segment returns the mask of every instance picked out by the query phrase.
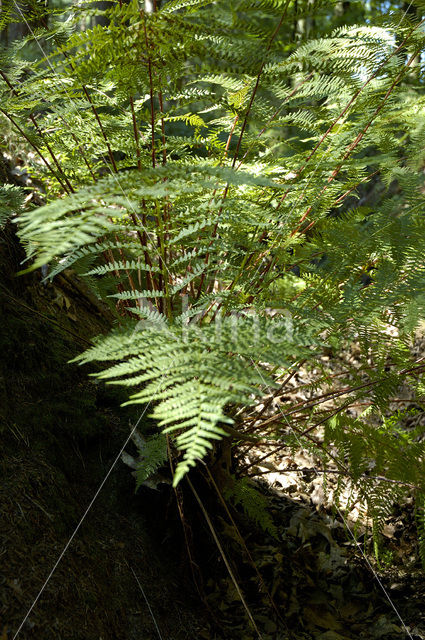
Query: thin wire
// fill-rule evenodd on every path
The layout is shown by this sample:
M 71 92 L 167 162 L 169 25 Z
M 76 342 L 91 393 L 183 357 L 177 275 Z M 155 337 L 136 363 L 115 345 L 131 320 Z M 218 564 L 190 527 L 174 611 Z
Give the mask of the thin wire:
M 46 587 L 76 535 L 97 498 L 106 482 L 120 458 L 126 447 L 130 441 L 151 403 L 150 401 L 144 409 L 137 421 L 106 474 L 85 511 L 59 556 L 43 584 L 37 595 L 33 601 L 15 634 L 12 640 L 15 640 L 21 631 L 30 614 L 37 603 Z
M 259 630 L 256 623 L 234 574 L 220 542 L 210 518 L 198 494 L 189 478 L 187 476 L 187 481 L 202 511 L 218 549 L 233 583 L 240 599 L 246 611 L 250 621 L 260 640 L 263 640 L 263 636 Z
M 133 569 L 133 568 L 128 565 L 130 569 L 133 574 L 136 581 L 141 591 L 146 603 L 155 626 L 158 636 L 161 640 L 163 640 L 161 633 L 154 615 L 150 605 L 143 588 L 139 580 L 139 579 Z
M 413 637 L 392 600 L 381 580 L 362 549 L 348 525 L 339 508 L 336 506 L 337 510 L 341 517 L 346 528 L 356 544 L 360 549 L 363 556 L 374 577 L 378 583 L 395 612 L 407 634 L 413 640 Z M 265 380 L 261 370 L 257 365 L 254 360 L 250 359 L 262 379 L 264 384 L 268 389 L 270 393 L 272 390 Z M 289 427 L 290 427 L 289 421 L 278 405 L 279 411 Z M 297 434 L 295 432 L 295 436 L 301 447 L 302 445 Z M 316 477 L 320 476 L 315 469 Z
M 338 506 L 335 506 L 345 526 L 364 559 L 379 585 L 389 602 L 391 606 L 395 612 L 408 636 L 413 640 L 413 636 L 411 634 L 409 629 L 406 625 L 385 587 L 368 558 L 363 549 L 361 544 L 357 541 L 353 533 L 347 523 L 343 515 Z

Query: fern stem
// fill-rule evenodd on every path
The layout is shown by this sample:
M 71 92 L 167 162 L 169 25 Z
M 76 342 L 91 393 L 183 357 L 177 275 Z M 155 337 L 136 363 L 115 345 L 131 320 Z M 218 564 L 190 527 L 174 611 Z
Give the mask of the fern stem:
M 166 196 L 163 209 L 164 213 L 164 264 L 167 265 L 167 262 L 172 260 L 171 249 L 167 250 L 169 242 L 170 213 L 171 205 Z M 164 167 L 167 162 L 167 153 L 165 129 L 165 124 L 163 116 L 164 110 L 162 89 L 160 88 L 158 94 L 158 98 L 161 115 L 160 121 L 161 125 L 162 155 L 162 163 Z M 168 281 L 169 285 L 172 285 L 171 273 L 167 269 L 168 273 Z M 172 306 L 172 301 L 170 297 L 168 300 L 170 306 L 169 313 L 171 316 Z M 168 179 L 164 178 L 164 182 Z M 167 274 L 164 275 L 167 279 Z
M 199 565 L 195 562 L 192 551 L 193 545 L 193 537 L 191 528 L 188 523 L 184 511 L 184 505 L 182 491 L 181 487 L 178 485 L 173 487 L 180 520 L 182 526 L 186 549 L 193 580 L 199 595 L 206 606 L 208 610 L 211 610 L 205 598 L 202 587 L 202 577 L 200 572 Z M 168 457 L 170 468 L 172 478 L 175 472 L 173 461 L 173 455 L 170 440 L 170 436 L 166 434 Z
M 38 133 L 42 138 L 46 147 L 50 154 L 52 159 L 58 170 L 62 176 L 68 188 L 70 193 L 75 193 L 75 191 L 61 166 L 58 161 L 51 147 L 39 126 L 33 115 L 32 114 L 29 116 L 31 121 L 34 125 Z
M 129 99 L 130 103 L 132 119 L 133 131 L 135 142 L 136 153 L 137 159 L 137 166 L 139 171 L 141 171 L 142 167 L 141 161 L 140 146 L 139 132 L 135 112 L 134 105 L 134 101 L 131 95 Z
M 89 162 L 87 159 L 82 147 L 82 146 L 75 135 L 71 130 L 71 134 L 78 147 L 78 149 L 89 172 L 92 178 L 94 183 L 96 183 L 97 179 Z
M 392 52 L 388 55 L 371 76 L 370 75 L 355 93 L 334 121 L 330 125 L 313 149 L 307 157 L 304 163 L 296 173 L 294 177 L 299 178 L 320 147 L 343 117 L 348 113 L 350 109 L 355 103 L 357 99 L 364 89 L 378 76 L 380 72 L 391 58 L 404 48 L 412 34 L 425 22 L 425 17 L 422 21 L 413 27 L 401 44 Z M 285 200 L 291 190 L 287 190 L 281 198 L 275 211 L 277 211 Z M 303 193 L 300 197 L 300 200 L 303 196 Z
M 37 132 L 42 139 L 53 161 L 67 186 L 70 193 L 74 193 L 75 192 L 70 182 L 61 166 L 58 161 L 53 151 L 44 134 L 40 128 L 33 114 L 29 113 L 29 118 L 33 124 Z M 10 82 L 6 74 L 0 69 L 0 75 L 11 91 L 15 97 L 18 97 L 18 93 Z
M 368 122 L 352 143 L 348 147 L 340 163 L 334 170 L 326 183 L 322 188 L 316 198 L 316 201 L 321 197 L 338 175 L 347 160 L 366 134 L 376 117 L 381 111 L 385 105 L 389 97 L 417 56 L 421 49 L 418 49 L 410 58 L 391 85 L 384 96 L 380 104 L 376 109 Z M 370 77 L 358 91 L 349 103 L 324 135 L 308 157 L 302 168 L 297 172 L 297 178 L 303 172 L 307 164 L 319 147 L 327 135 L 351 105 L 360 92 L 375 76 L 379 72 L 376 70 L 374 76 Z M 291 233 L 292 238 L 297 233 L 306 233 L 314 226 L 316 221 L 312 221 L 308 226 L 301 230 L 300 228 L 302 224 L 311 212 L 315 202 L 309 206 L 300 219 L 296 228 Z M 264 277 L 277 262 L 277 258 L 273 258 L 264 269 L 259 278 L 255 277 L 250 284 L 261 281 Z M 357 185 L 337 199 L 335 204 L 343 200 Z M 269 246 L 267 253 L 270 253 L 275 246 L 278 239 L 277 237 Z M 276 209 L 277 211 L 290 191 L 286 191 Z M 255 267 L 263 256 L 259 256 L 253 266 Z M 369 176 L 371 177 L 379 173 L 378 169 Z M 370 177 L 365 177 L 359 184 Z M 304 197 L 304 193 L 300 197 L 301 201 Z M 425 23 L 425 18 L 421 23 Z M 395 53 L 393 52 L 388 59 Z
M 156 288 L 154 280 L 152 273 L 152 263 L 147 246 L 147 237 L 145 224 L 140 219 L 138 214 L 131 213 L 131 218 L 136 228 L 136 232 L 143 251 L 145 263 L 149 266 L 149 270 L 146 275 L 147 281 L 148 283 L 147 288 L 151 290 L 155 290 Z M 141 226 L 142 227 L 142 231 L 138 228 Z M 138 276 L 141 277 L 140 271 Z
M 380 104 L 375 110 L 368 122 L 352 143 L 348 147 L 339 165 L 335 168 L 325 184 L 319 193 L 316 199 L 320 198 L 337 176 L 343 167 L 347 159 L 349 158 L 371 126 L 373 122 L 382 110 L 393 91 L 411 65 L 422 50 L 418 47 L 393 82 L 385 94 Z M 297 228 L 291 232 L 291 236 L 295 235 L 299 230 L 301 225 L 313 209 L 314 203 L 308 207 L 308 208 L 299 221 Z
M 148 70 L 149 84 L 150 106 L 151 132 L 151 145 L 152 167 L 156 168 L 155 134 L 155 121 L 154 98 L 153 83 L 152 64 L 151 57 L 149 53 L 150 46 L 149 43 L 147 33 L 145 17 L 143 12 L 140 13 L 142 17 L 145 40 L 147 55 Z
M 124 288 L 119 271 L 115 268 L 113 272 L 117 282 L 117 289 L 119 293 L 123 293 L 125 289 Z M 115 265 L 115 260 L 111 249 L 106 250 L 108 251 L 103 251 L 102 254 L 105 260 L 105 262 L 110 264 Z M 118 308 L 122 301 L 118 301 L 115 308 Z
M 134 282 L 130 272 L 127 268 L 125 271 L 131 289 L 133 293 L 137 290 L 134 284 Z M 126 259 L 123 251 L 121 247 L 119 247 L 118 250 L 120 256 L 124 265 L 125 265 Z M 117 244 L 119 243 L 119 239 L 117 235 L 115 235 L 115 237 Z
M 239 153 L 243 137 L 251 110 L 259 87 L 261 77 L 266 61 L 264 58 L 257 75 L 256 81 L 242 125 L 232 162 L 231 167 L 235 168 Z M 291 0 L 287 0 L 280 20 L 273 33 L 266 48 L 265 55 L 269 53 L 273 43 L 280 30 L 287 12 Z M 211 245 L 216 235 L 219 222 L 219 218 L 222 211 L 222 207 L 218 211 L 217 219 L 209 246 Z M 237 115 L 227 143 L 225 157 L 226 157 L 231 138 L 238 119 Z M 224 203 L 229 189 L 229 184 L 226 184 L 222 198 L 222 203 Z M 201 277 L 201 282 L 198 291 L 197 299 L 199 299 L 204 280 L 204 272 Z M 209 261 L 209 252 L 207 252 L 206 261 L 206 266 Z M 239 168 L 243 162 L 244 156 L 238 167 Z M 212 278 L 212 282 L 214 282 L 214 278 Z M 261 136 L 265 129 L 260 134 Z
M 313 467 L 306 467 L 308 468 L 292 469 L 284 469 L 260 471 L 250 474 L 246 474 L 245 477 L 252 478 L 278 472 L 280 474 L 291 473 L 296 473 L 298 474 L 314 472 L 316 474 L 324 474 L 322 475 L 330 474 L 341 475 L 346 477 L 352 479 L 353 475 L 348 472 L 328 468 L 320 469 Z M 420 490 L 419 486 L 399 480 L 391 479 L 381 475 L 370 475 L 366 473 L 363 473 L 359 476 L 368 480 L 376 480 L 408 487 L 416 490 Z
M 216 237 L 219 223 L 223 208 L 223 204 L 228 192 L 229 187 L 229 183 L 227 183 L 222 195 L 222 202 L 218 212 L 215 224 L 212 232 L 210 241 L 208 245 L 204 264 L 205 268 L 201 276 L 200 282 L 198 286 L 196 297 L 196 301 L 198 300 L 203 290 L 206 269 L 209 263 L 210 255 L 210 249 Z M 234 120 L 233 124 L 228 136 L 222 161 L 227 155 L 235 128 L 239 118 L 238 114 Z M 217 192 L 217 188 L 215 188 L 210 200 L 210 205 L 213 200 Z M 214 286 L 215 274 L 211 280 L 210 286 Z M 205 317 L 205 313 L 201 318 L 201 321 Z
M 369 180 L 381 172 L 379 168 L 371 173 L 366 176 L 352 187 L 334 201 L 334 206 L 338 205 L 339 204 L 345 200 L 350 194 L 362 184 L 369 181 Z
M 284 623 L 284 620 L 268 588 L 267 587 L 261 574 L 249 550 L 245 540 L 241 533 L 221 492 L 207 464 L 203 460 L 202 463 L 207 472 L 209 480 L 214 488 L 221 503 L 234 529 L 238 538 L 244 549 L 250 563 L 256 574 L 262 589 L 270 602 L 278 618 Z
M 293 369 L 286 377 L 280 385 L 279 388 L 274 391 L 268 401 L 264 402 L 263 407 L 254 419 L 258 421 L 270 407 L 277 396 L 281 394 L 283 390 L 293 377 L 295 375 L 299 372 L 300 368 L 305 364 L 306 360 L 305 358 L 298 363 L 294 364 Z
M 107 149 L 110 160 L 115 173 L 119 172 L 118 171 L 114 157 L 110 145 L 109 140 L 103 126 L 96 108 L 86 87 L 82 82 L 81 87 L 85 95 L 93 113 L 100 130 L 103 138 L 106 144 Z M 66 52 L 63 52 L 64 57 L 67 61 L 71 68 L 75 77 L 79 78 L 75 68 L 75 66 L 69 58 Z
M 160 121 L 161 125 L 161 129 L 162 147 L 163 145 L 162 153 L 163 157 L 162 164 L 165 165 L 167 161 L 166 136 L 165 138 L 165 125 L 163 116 L 161 115 Z M 163 99 L 162 89 L 160 87 L 158 94 L 158 98 L 160 111 L 163 115 Z
M 138 171 L 142 170 L 140 147 L 140 139 L 134 105 L 134 101 L 132 95 L 129 98 L 132 119 L 133 131 L 133 136 L 134 134 Z M 145 229 L 143 227 L 143 233 L 140 232 L 140 229 L 137 229 L 137 233 L 145 258 L 145 263 L 152 267 L 147 249 L 147 241 Z M 134 212 L 131 215 L 132 220 L 136 227 L 139 227 L 140 219 Z M 150 270 L 146 277 L 151 280 L 149 289 L 153 287 L 151 272 Z M 140 281 L 141 278 L 141 273 L 140 269 L 138 273 Z
M 202 512 L 210 530 L 221 556 L 240 599 L 251 623 L 260 640 L 264 639 L 257 626 L 239 585 L 228 560 L 225 554 L 222 546 L 219 540 L 211 520 L 198 494 L 189 478 L 187 478 L 187 481 L 197 502 Z
M 342 159 L 339 164 L 333 171 L 327 182 L 322 188 L 316 198 L 316 202 L 329 187 L 344 166 L 346 161 L 361 141 L 377 116 L 382 110 L 391 94 L 419 53 L 421 49 L 417 49 L 410 58 L 391 85 L 384 96 L 380 104 L 375 110 L 368 122 L 352 143 L 348 147 Z M 302 167 L 297 174 L 297 178 L 303 172 L 307 164 L 319 147 L 327 135 L 351 105 L 364 87 L 375 77 L 378 71 L 365 82 L 331 126 L 310 154 Z M 311 229 L 314 225 L 316 221 L 312 221 L 305 229 L 299 230 L 302 224 L 314 208 L 314 201 L 307 209 L 301 217 L 296 228 L 292 230 L 291 234 L 292 238 L 297 232 L 305 233 Z M 267 273 L 276 263 L 276 257 L 269 262 L 260 277 L 252 280 L 261 281 Z M 277 211 L 290 191 L 286 191 L 279 203 L 276 209 Z M 267 254 L 273 249 L 278 239 L 277 238 L 269 245 Z M 350 192 L 351 190 L 340 197 L 342 201 Z M 371 174 L 371 177 L 380 171 L 378 170 Z M 301 202 L 304 197 L 304 192 L 300 197 Z M 259 263 L 260 256 L 253 266 Z M 387 58 L 389 59 L 396 52 L 394 52 Z M 425 18 L 421 23 L 425 23 Z M 339 198 L 336 203 L 340 202 Z M 368 180 L 367 176 L 364 180 Z
M 264 462 L 265 460 L 279 451 L 284 449 L 288 446 L 285 442 L 284 444 L 279 445 L 274 449 L 266 454 L 265 454 L 255 461 L 249 463 L 241 468 L 238 472 L 238 476 L 245 475 L 247 470 Z M 327 455 L 332 459 L 339 468 L 343 469 L 346 474 L 350 476 L 349 470 L 334 454 L 327 449 L 328 448 L 309 434 L 306 434 L 305 437 L 309 440 L 316 446 L 322 450 Z M 302 431 L 295 426 L 295 425 L 291 424 L 291 428 L 298 433 L 300 437 Z
M 422 21 L 413 27 L 401 44 L 392 52 L 391 52 L 377 68 L 373 74 L 368 78 L 355 93 L 337 117 L 328 128 L 310 153 L 302 166 L 296 173 L 296 178 L 299 178 L 304 171 L 307 165 L 312 159 L 318 150 L 331 133 L 340 120 L 346 115 L 364 89 L 374 80 L 392 57 L 396 55 L 403 49 L 411 36 L 420 26 L 425 23 L 425 17 Z M 290 190 L 287 190 L 283 195 L 278 205 L 277 209 L 279 209 L 281 205 L 286 198 Z
M 256 136 L 256 140 L 254 140 L 246 151 L 235 170 L 239 170 L 248 154 L 255 144 L 256 142 L 267 129 L 280 112 L 285 104 L 294 96 L 300 87 L 308 81 L 312 77 L 313 73 L 310 73 L 303 81 L 299 83 L 287 97 Z M 225 291 L 231 291 L 237 283 L 244 271 L 246 267 L 256 254 L 253 252 L 245 256 L 239 269 L 238 272 L 231 283 L 226 287 Z M 262 232 L 259 241 L 260 243 L 265 237 L 267 232 Z M 221 303 L 219 303 L 215 313 L 222 307 Z
M 377 384 L 383 381 L 381 380 L 374 380 L 359 385 L 346 387 L 337 391 L 333 391 L 327 392 L 315 397 L 306 404 L 303 401 L 293 406 L 294 408 L 284 413 L 281 411 L 279 415 L 275 415 L 267 419 L 260 425 L 257 426 L 259 430 L 268 424 L 280 419 L 281 417 L 286 418 L 296 413 L 303 412 L 315 407 L 328 401 L 353 392 L 372 387 Z
M 326 383 L 331 379 L 333 379 L 350 374 L 350 370 L 344 370 L 344 371 L 330 375 L 326 374 L 321 378 L 317 379 L 316 382 L 322 381 Z M 360 367 L 354 371 L 357 375 L 366 371 L 373 371 L 377 368 L 369 365 L 367 366 Z M 311 383 L 305 383 L 292 388 L 290 392 L 295 393 L 299 391 L 299 390 L 311 387 Z M 276 392 L 282 393 L 284 389 L 283 383 Z M 251 420 L 258 421 L 258 415 L 250 414 L 253 416 Z M 396 366 L 394 363 L 390 363 L 385 366 Z M 306 362 L 306 359 L 299 364 Z M 279 395 L 279 393 L 276 394 Z
M 238 166 L 236 168 L 237 171 L 241 166 L 251 150 L 255 145 L 258 140 L 265 132 L 270 125 L 275 119 L 279 114 L 283 108 L 289 101 L 298 91 L 301 87 L 313 77 L 313 72 L 310 72 L 301 82 L 297 84 L 287 97 L 283 101 L 279 107 L 272 115 L 257 135 L 248 148 L 239 162 Z
M 254 100 L 258 90 L 262 73 L 266 63 L 266 59 L 264 58 L 260 66 L 256 81 L 250 100 L 244 119 L 231 166 L 235 167 L 242 141 Z M 279 32 L 286 16 L 290 1 L 291 0 L 287 0 L 283 10 L 282 16 L 271 37 L 265 51 L 265 57 L 269 52 L 273 43 Z
M 281 411 L 262 422 L 260 425 L 255 425 L 255 430 L 261 430 L 269 424 L 276 422 L 282 418 L 286 418 L 294 414 L 306 411 L 326 402 L 333 400 L 343 395 L 370 388 L 376 385 L 382 384 L 385 378 L 376 380 L 373 380 L 359 385 L 346 387 L 337 391 L 330 391 L 317 396 L 307 403 L 301 402 L 293 406 L 293 409 L 284 413 Z M 306 435 L 334 415 L 358 400 L 358 396 L 337 408 L 336 412 L 310 427 L 300 435 Z M 403 376 L 418 371 L 423 371 L 425 364 L 400 371 L 398 375 Z
M 103 126 L 96 108 L 87 89 L 83 83 L 82 88 L 84 93 L 91 107 L 93 113 L 97 122 L 102 135 L 105 141 L 109 157 L 113 168 L 115 173 L 119 173 L 116 164 L 108 138 Z
M 158 308 L 163 312 L 165 307 L 169 316 L 171 310 L 168 289 L 168 270 L 166 264 L 165 233 L 164 226 L 164 222 L 160 208 L 156 202 L 156 219 L 158 231 L 158 236 L 157 241 L 159 252 L 159 264 L 161 271 L 158 278 L 159 291 L 165 286 L 166 294 L 165 299 L 158 299 Z M 152 47 L 149 42 L 146 25 L 145 13 L 142 10 L 141 14 L 143 25 L 147 55 L 149 84 L 151 132 L 151 147 L 152 167 L 156 169 L 155 123 L 154 90 L 152 61 L 149 51 Z M 163 164 L 166 160 L 166 156 L 163 155 Z M 164 131 L 164 138 L 163 143 L 165 143 L 165 128 Z M 152 11 L 155 11 L 156 6 L 155 4 Z
M 257 75 L 256 81 L 244 119 L 242 125 L 232 162 L 231 167 L 235 168 L 236 163 L 244 134 L 252 107 L 260 82 L 261 77 L 266 61 L 264 58 Z M 279 32 L 288 9 L 291 0 L 287 0 L 281 18 L 270 39 L 265 54 L 267 55 L 270 50 L 275 39 Z M 217 219 L 209 246 L 210 247 L 217 232 L 220 214 L 223 211 L 221 206 L 218 213 Z M 204 272 L 201 277 L 201 282 L 198 290 L 197 299 L 199 299 L 202 289 L 204 278 Z M 222 198 L 222 206 L 229 190 L 229 184 L 226 184 Z M 205 265 L 207 265 L 209 261 L 209 252 L 207 252 Z M 231 134 L 232 136 L 237 120 L 236 118 Z M 230 144 L 230 138 L 227 143 Z
M 158 236 L 158 242 L 160 265 L 162 271 L 160 275 L 160 280 L 159 284 L 161 291 L 163 286 L 165 290 L 165 297 L 159 300 L 159 301 L 162 312 L 166 312 L 167 317 L 171 318 L 171 303 L 169 291 L 169 280 L 168 276 L 169 274 L 166 262 L 166 253 L 165 236 L 164 223 L 161 212 L 160 204 L 156 201 L 157 217 L 159 231 Z
M 136 227 L 142 226 L 142 231 L 137 228 L 137 233 L 144 255 L 145 262 L 150 268 L 148 274 L 147 272 L 148 289 L 156 289 L 151 269 L 152 263 L 147 247 L 146 220 L 145 214 L 142 222 L 136 213 L 131 213 L 131 217 L 133 222 Z M 140 146 L 140 138 L 134 106 L 134 100 L 131 95 L 129 99 L 131 112 L 133 129 L 137 159 L 137 167 L 140 172 L 142 169 Z M 146 208 L 145 202 L 143 200 L 143 207 Z M 139 271 L 139 277 L 141 277 L 141 273 Z

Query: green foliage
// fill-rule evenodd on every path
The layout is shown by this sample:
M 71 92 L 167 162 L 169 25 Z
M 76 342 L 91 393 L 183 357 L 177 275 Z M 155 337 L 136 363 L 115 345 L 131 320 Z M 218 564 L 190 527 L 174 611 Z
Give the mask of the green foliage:
M 157 472 L 158 469 L 164 465 L 168 458 L 167 451 L 167 443 L 166 438 L 162 433 L 151 436 L 143 442 L 143 448 L 139 450 L 139 460 L 136 469 L 136 492 L 144 482 Z
M 0 185 L 0 229 L 6 224 L 9 219 L 21 212 L 23 206 L 25 194 L 21 188 L 10 184 Z
M 165 3 L 156 13 L 146 14 L 135 0 L 115 3 L 103 14 L 108 24 L 79 29 L 93 14 L 93 7 L 79 4 L 76 12 L 56 11 L 49 28 L 27 37 L 46 47 L 47 54 L 34 62 L 13 51 L 1 51 L 1 110 L 39 157 L 38 172 L 48 188 L 47 205 L 19 215 L 19 227 L 34 268 L 53 260 L 52 277 L 72 265 L 101 296 L 116 304 L 118 329 L 100 338 L 78 361 L 107 363 L 99 378 L 132 388 L 131 403 L 151 404 L 160 429 L 172 435 L 182 454 L 175 474 L 175 483 L 224 436 L 253 434 L 287 446 L 305 444 L 326 456 L 334 450 L 337 463 L 351 473 L 380 525 L 394 497 L 384 484 L 367 478 L 370 470 L 424 491 L 422 433 L 410 433 L 407 441 L 387 418 L 389 403 L 401 380 L 407 379 L 419 397 L 423 393 L 423 364 L 414 361 L 409 345 L 425 310 L 423 248 L 425 244 L 424 205 L 425 106 L 422 66 L 414 63 L 425 46 L 425 33 L 414 13 L 374 16 L 374 20 L 324 31 L 325 18 L 332 2 L 314 2 L 317 28 L 300 33 L 300 21 L 310 19 L 307 3 L 267 0 L 234 3 L 181 0 Z M 244 420 L 244 411 L 258 404 L 275 388 L 284 396 L 286 380 L 302 363 L 314 380 L 306 387 L 313 401 L 274 414 L 267 424 Z M 337 378 L 320 356 L 344 352 L 354 342 L 361 348 L 361 367 L 351 362 Z M 346 413 L 348 405 L 367 400 L 372 413 L 356 419 Z M 324 446 L 311 435 L 319 425 L 326 425 Z M 322 406 L 322 397 L 333 400 L 332 408 Z
M 383 418 L 378 425 L 379 413 L 373 418 L 372 412 L 367 412 L 368 422 L 366 416 L 353 419 L 341 414 L 329 420 L 325 427 L 325 442 L 332 442 L 334 458 L 344 467 L 348 469 L 354 481 L 352 488 L 367 508 L 367 516 L 372 519 L 374 540 L 377 546 L 377 538 L 386 518 L 391 514 L 395 503 L 406 494 L 425 485 L 425 444 L 422 439 L 423 427 L 408 430 L 402 426 L 402 422 L 411 412 L 401 412 L 387 419 Z M 346 484 L 346 479 L 342 478 L 340 484 L 340 491 Z
M 241 478 L 233 481 L 226 490 L 225 497 L 235 504 L 240 506 L 249 518 L 260 527 L 263 531 L 267 532 L 274 537 L 277 537 L 277 530 L 272 518 L 268 510 L 268 500 L 255 486 L 252 481 L 250 481 L 246 478 Z

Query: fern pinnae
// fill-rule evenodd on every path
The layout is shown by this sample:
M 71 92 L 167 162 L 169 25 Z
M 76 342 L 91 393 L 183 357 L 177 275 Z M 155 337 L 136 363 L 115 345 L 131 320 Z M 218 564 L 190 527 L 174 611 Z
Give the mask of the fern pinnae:
M 19 97 L 1 82 L 2 107 L 50 164 L 38 170 L 47 184 L 47 203 L 43 208 L 19 210 L 18 225 L 36 267 L 53 260 L 52 278 L 68 266 L 86 274 L 87 281 L 119 303 L 116 313 L 124 327 L 99 339 L 78 361 L 102 363 L 104 381 L 125 386 L 135 404 L 153 401 L 159 431 L 166 429 L 182 451 L 176 482 L 222 438 L 228 438 L 236 414 L 240 420 L 302 360 L 311 382 L 303 389 L 309 400 L 287 406 L 282 415 L 262 416 L 253 432 L 304 444 L 349 474 L 378 525 L 382 525 L 391 504 L 374 475 L 424 487 L 423 452 L 418 433 L 404 440 L 387 421 L 389 403 L 403 377 L 419 390 L 423 384 L 423 368 L 413 361 L 407 345 L 425 310 L 422 292 L 424 235 L 422 177 L 424 130 L 420 84 L 404 81 L 413 64 L 399 53 L 423 48 L 422 22 L 388 16 L 385 24 L 344 26 L 326 35 L 296 39 L 280 25 L 285 14 L 290 22 L 306 14 L 287 0 L 242 1 L 238 13 L 221 1 L 177 0 L 166 3 L 153 15 L 140 14 L 138 3 L 116 3 L 105 13 L 110 26 L 78 31 L 78 18 L 91 12 L 80 6 L 71 26 L 52 25 L 49 58 L 23 64 L 9 56 L 2 67 Z M 337 353 L 359 342 L 361 366 L 353 365 L 336 378 L 322 352 Z M 358 401 L 370 403 L 371 413 L 353 420 L 345 411 Z M 380 188 L 379 202 L 359 203 L 375 179 Z M 67 192 L 66 175 L 76 193 L 54 200 L 57 177 Z M 324 446 L 312 435 L 320 425 L 325 431 Z M 397 460 L 401 451 L 410 464 L 406 471 Z M 270 310 L 282 309 L 285 313 L 272 321 Z M 326 2 L 315 3 L 326 14 Z

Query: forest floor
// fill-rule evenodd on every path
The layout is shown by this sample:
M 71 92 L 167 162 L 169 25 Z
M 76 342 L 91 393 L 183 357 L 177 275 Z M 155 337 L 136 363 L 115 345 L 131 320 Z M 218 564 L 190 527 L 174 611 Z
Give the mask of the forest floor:
M 286 623 L 294 630 L 297 640 L 315 638 L 330 640 L 362 638 L 425 638 L 425 576 L 419 553 L 414 500 L 409 494 L 402 500 L 396 501 L 377 539 L 372 534 L 371 523 L 365 515 L 366 506 L 360 495 L 347 480 L 340 484 L 340 472 L 334 464 L 324 474 L 321 460 L 308 450 L 291 451 L 287 446 L 264 458 L 264 450 L 248 444 L 246 455 L 239 458 L 243 469 L 248 466 L 258 488 L 266 495 L 277 531 L 276 540 L 261 550 L 261 544 L 258 540 L 251 551 L 260 571 L 268 576 L 267 583 L 276 602 L 284 605 Z M 391 415 L 398 415 L 405 431 L 425 426 L 425 412 L 407 384 L 402 383 L 389 409 Z M 291 380 L 282 398 L 275 398 L 269 414 L 277 414 L 282 401 L 297 406 L 309 403 L 317 392 L 310 387 L 311 373 L 301 367 Z M 324 358 L 332 373 L 336 375 L 347 369 L 348 364 L 360 367 L 362 363 L 359 346 L 353 344 L 349 352 Z M 417 360 L 425 355 L 425 335 L 422 329 L 417 335 L 413 348 L 413 354 Z M 348 409 L 352 416 L 358 416 L 367 402 Z M 320 429 L 315 432 L 320 442 Z
M 11 232 L 3 234 L 0 249 L 1 368 L 0 389 L 1 478 L 0 493 L 0 639 L 13 638 L 25 619 L 18 637 L 41 640 L 183 640 L 212 639 L 250 640 L 260 636 L 254 631 L 205 521 L 190 494 L 183 496 L 202 602 L 193 585 L 174 493 L 167 485 L 134 493 L 134 479 L 120 459 L 113 464 L 138 414 L 120 409 L 121 396 L 88 378 L 88 370 L 67 362 L 85 348 L 92 336 L 109 329 L 110 317 L 71 274 L 45 287 L 38 274 L 15 279 L 22 255 Z M 214 518 L 214 526 L 263 640 L 321 640 L 425 638 L 425 579 L 418 557 L 412 505 L 400 505 L 386 524 L 380 566 L 369 552 L 363 557 L 340 516 L 331 512 L 313 472 L 315 461 L 302 453 L 290 463 L 283 458 L 272 461 L 277 469 L 257 483 L 269 503 L 275 527 L 274 536 L 259 529 L 241 513 L 234 515 L 257 570 L 214 499 L 203 492 L 202 477 L 193 478 Z M 63 557 L 62 553 L 111 466 L 113 470 Z M 150 430 L 148 420 L 141 427 Z

